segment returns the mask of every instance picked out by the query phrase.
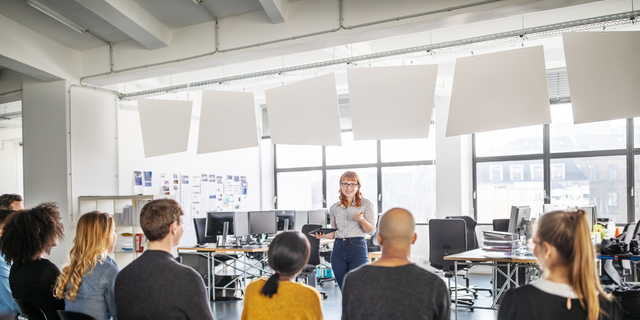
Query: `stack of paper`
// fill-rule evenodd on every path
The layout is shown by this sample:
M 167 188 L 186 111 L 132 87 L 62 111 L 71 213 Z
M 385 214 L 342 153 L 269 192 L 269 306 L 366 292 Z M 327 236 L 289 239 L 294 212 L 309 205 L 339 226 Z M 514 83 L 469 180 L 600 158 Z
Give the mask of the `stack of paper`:
M 518 240 L 518 235 L 514 233 L 503 232 L 493 231 L 483 231 L 483 239 L 484 237 L 482 248 L 483 250 L 498 251 L 510 251 L 515 248 Z

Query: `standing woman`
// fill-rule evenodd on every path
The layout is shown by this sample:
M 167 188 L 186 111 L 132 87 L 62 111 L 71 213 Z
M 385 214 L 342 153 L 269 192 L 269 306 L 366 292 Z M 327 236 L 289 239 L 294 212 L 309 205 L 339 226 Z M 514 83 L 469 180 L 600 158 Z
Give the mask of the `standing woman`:
M 65 304 L 63 299 L 54 298 L 53 289 L 60 272 L 57 266 L 50 261 L 44 258 L 45 254 L 50 254 L 52 248 L 58 244 L 58 240 L 62 240 L 64 236 L 64 229 L 56 203 L 48 202 L 27 210 L 15 212 L 4 228 L 0 239 L 0 250 L 5 256 L 6 262 L 12 264 L 9 276 L 10 287 L 14 298 L 28 302 L 40 308 L 49 320 L 59 320 L 56 310 L 64 310 Z
M 541 319 L 588 320 L 606 320 L 623 319 L 623 314 L 617 302 L 608 294 L 603 291 L 596 272 L 594 260 L 595 256 L 584 211 L 572 212 L 555 211 L 542 216 L 539 221 L 532 241 L 535 246 L 534 251 L 540 265 L 544 271 L 544 278 L 531 284 L 507 292 L 500 305 L 498 320 L 534 320 Z
M 114 251 L 116 240 L 115 228 L 113 219 L 109 214 L 95 211 L 82 215 L 78 222 L 74 245 L 70 253 L 70 263 L 64 267 L 58 279 L 54 292 L 56 298 L 65 300 L 65 310 L 84 313 L 90 315 L 99 320 L 117 319 L 116 307 L 114 293 L 114 283 L 119 270 L 117 264 L 109 255 Z
M 318 239 L 335 239 L 331 260 L 332 269 L 336 280 L 341 290 L 342 290 L 344 278 L 348 272 L 368 262 L 367 246 L 364 238 L 366 234 L 373 235 L 375 232 L 375 216 L 372 203 L 368 200 L 364 198 L 360 190 L 361 186 L 360 180 L 358 176 L 355 172 L 347 171 L 340 177 L 339 201 L 331 206 L 330 211 L 330 218 L 332 227 L 339 230 L 328 234 L 314 234 Z

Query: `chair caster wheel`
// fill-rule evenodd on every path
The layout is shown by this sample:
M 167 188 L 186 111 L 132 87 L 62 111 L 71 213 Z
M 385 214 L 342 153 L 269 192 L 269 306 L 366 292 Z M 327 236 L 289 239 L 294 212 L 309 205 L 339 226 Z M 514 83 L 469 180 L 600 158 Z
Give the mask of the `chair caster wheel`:
M 327 293 L 323 292 L 321 292 L 322 299 L 325 300 L 329 297 L 328 296 Z

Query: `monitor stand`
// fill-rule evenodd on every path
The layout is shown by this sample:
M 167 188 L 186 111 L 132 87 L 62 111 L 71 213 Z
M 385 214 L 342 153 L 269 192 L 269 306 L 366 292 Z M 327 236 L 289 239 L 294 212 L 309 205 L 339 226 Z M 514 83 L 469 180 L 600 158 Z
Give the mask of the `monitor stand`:
M 218 248 L 241 248 L 239 237 L 236 237 L 236 245 L 227 245 L 227 239 L 229 227 L 229 223 L 230 222 L 226 221 L 223 224 L 223 235 L 221 236 L 221 240 L 219 243 Z

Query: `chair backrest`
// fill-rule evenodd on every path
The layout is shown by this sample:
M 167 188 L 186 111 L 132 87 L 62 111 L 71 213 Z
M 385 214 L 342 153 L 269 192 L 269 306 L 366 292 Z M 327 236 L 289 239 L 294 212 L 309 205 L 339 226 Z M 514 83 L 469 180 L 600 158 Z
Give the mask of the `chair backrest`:
M 59 315 L 61 320 L 97 320 L 97 319 L 89 315 L 83 313 L 77 312 L 58 310 L 57 311 L 58 315 Z
M 468 216 L 449 216 L 445 219 L 461 219 L 465 221 L 467 230 L 467 249 L 470 250 L 479 248 L 479 244 L 477 238 L 475 228 L 477 226 L 477 222 L 472 217 Z
M 445 256 L 467 251 L 467 230 L 465 220 L 461 219 L 431 219 L 429 222 L 429 241 L 430 245 L 429 256 L 429 260 L 432 267 L 448 271 L 453 269 L 453 262 L 444 260 Z
M 198 245 L 202 245 L 208 243 L 216 243 L 217 237 L 217 236 L 206 237 L 206 219 L 204 218 L 194 218 L 194 226 Z
M 495 219 L 491 222 L 493 222 L 493 231 L 509 232 L 508 231 L 509 222 L 510 220 L 508 219 Z
M 45 314 L 40 308 L 33 304 L 29 302 L 18 299 L 14 299 L 15 302 L 19 309 L 21 315 L 26 317 L 30 320 L 48 320 Z
M 310 245 L 310 253 L 309 260 L 307 264 L 319 266 L 320 262 L 320 257 L 319 252 L 320 244 L 320 240 L 310 235 L 309 232 L 317 229 L 322 228 L 322 225 L 312 224 L 307 224 L 302 227 L 302 233 L 306 236 L 309 241 Z

